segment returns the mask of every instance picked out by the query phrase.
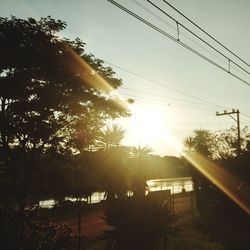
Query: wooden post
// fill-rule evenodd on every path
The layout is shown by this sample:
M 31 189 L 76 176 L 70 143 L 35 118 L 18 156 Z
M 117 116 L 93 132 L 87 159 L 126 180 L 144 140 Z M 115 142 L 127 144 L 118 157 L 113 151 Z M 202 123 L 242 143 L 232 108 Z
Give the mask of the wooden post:
M 81 201 L 79 201 L 78 214 L 78 249 L 81 250 Z
M 193 191 L 191 191 L 190 194 L 191 205 L 191 209 L 192 215 L 194 213 L 194 209 L 193 198 Z

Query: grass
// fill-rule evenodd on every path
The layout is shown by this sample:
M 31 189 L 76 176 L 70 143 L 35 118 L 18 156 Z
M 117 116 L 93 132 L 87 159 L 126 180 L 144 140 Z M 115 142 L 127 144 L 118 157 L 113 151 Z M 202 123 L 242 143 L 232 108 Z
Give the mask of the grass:
M 168 236 L 167 250 L 226 250 L 225 246 L 215 240 L 206 228 L 206 226 L 196 210 L 192 212 L 190 209 L 190 203 L 188 203 L 188 194 L 179 197 L 176 201 L 175 207 L 178 208 L 176 211 L 181 213 L 181 215 L 176 223 L 178 230 L 177 234 L 175 235 Z M 98 237 L 94 239 L 86 239 L 84 242 L 84 250 L 111 250 L 113 245 L 112 240 L 99 239 Z M 104 211 L 104 207 L 103 204 L 97 204 L 91 208 L 85 210 L 85 213 L 94 213 L 97 211 Z M 54 219 L 57 220 L 57 219 L 61 220 L 64 218 L 75 217 L 76 213 L 72 211 L 68 211 L 68 213 L 65 211 L 64 215 L 60 216 L 55 216 Z M 158 249 L 159 250 L 165 250 L 162 243 Z M 72 250 L 78 249 L 76 248 L 72 248 Z

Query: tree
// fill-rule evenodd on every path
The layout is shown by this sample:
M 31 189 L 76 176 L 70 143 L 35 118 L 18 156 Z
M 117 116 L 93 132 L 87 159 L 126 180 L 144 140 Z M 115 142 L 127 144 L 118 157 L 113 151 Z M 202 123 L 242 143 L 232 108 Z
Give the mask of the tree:
M 195 131 L 194 129 L 193 135 L 187 137 L 184 141 L 184 146 L 189 150 L 194 151 L 206 157 L 211 157 L 211 148 L 212 136 L 210 132 L 206 130 L 202 129 L 196 129 Z
M 216 132 L 213 136 L 213 146 L 212 148 L 213 158 L 218 159 L 226 159 L 233 158 L 237 156 L 238 156 L 238 131 L 236 127 L 232 126 L 231 128 L 221 131 Z M 241 136 L 241 152 L 244 153 L 244 152 L 249 150 L 250 135 L 248 129 L 248 127 L 244 127 L 240 132 Z
M 194 151 L 196 146 L 196 144 L 195 140 L 193 136 L 189 136 L 185 138 L 184 142 L 184 146 L 187 150 L 192 151 Z
M 59 37 L 58 33 L 66 27 L 66 22 L 49 17 L 38 20 L 31 18 L 25 20 L 12 17 L 10 18 L 0 18 L 0 44 L 1 51 L 0 68 L 0 157 L 5 162 L 1 166 L 1 172 L 4 172 L 5 177 L 1 179 L 1 186 L 7 186 L 11 183 L 11 195 L 17 200 L 20 210 L 24 211 L 25 204 L 30 188 L 33 184 L 34 176 L 43 167 L 41 159 L 51 150 L 63 155 L 72 155 L 86 148 L 95 141 L 97 135 L 104 124 L 106 119 L 129 115 L 126 105 L 116 98 L 111 97 L 110 92 L 122 84 L 121 79 L 116 78 L 113 70 L 109 67 L 105 67 L 102 60 L 96 58 L 91 54 L 85 53 L 85 43 L 78 38 L 74 40 Z
M 128 152 L 126 147 L 122 146 L 117 146 L 119 147 L 115 147 L 108 149 L 109 150 L 103 152 L 104 159 L 102 160 L 103 172 L 102 185 L 104 186 L 107 196 L 107 200 L 108 200 L 112 202 L 116 197 L 119 198 L 123 199 L 127 194 L 128 188 L 126 174 L 127 168 L 126 161 L 128 158 Z
M 132 179 L 133 192 L 135 196 L 136 197 L 140 200 L 141 199 L 145 196 L 146 182 L 146 175 L 147 159 L 151 153 L 152 151 L 152 149 L 148 146 L 143 146 L 143 147 L 139 145 L 138 147 L 133 147 L 132 150 L 132 157 L 134 158 L 135 164 L 135 173 Z
M 191 136 L 187 137 L 184 141 L 184 147 L 190 152 L 188 153 L 199 154 L 206 158 L 212 158 L 212 154 L 213 138 L 212 134 L 208 131 L 203 129 L 196 129 Z M 204 203 L 204 199 L 207 199 L 207 195 L 210 191 L 211 182 L 207 180 L 208 179 L 196 169 L 191 163 L 187 162 L 186 163 L 187 167 L 188 167 L 193 180 L 193 184 L 196 196 L 196 200 L 198 209 L 201 211 L 203 203 Z
M 147 145 L 143 146 L 139 145 L 138 147 L 133 147 L 131 153 L 133 158 L 141 160 L 141 159 L 146 158 L 152 153 L 152 149 L 148 146 Z
M 103 148 L 106 150 L 107 150 L 111 147 L 116 147 L 120 146 L 122 140 L 124 139 L 126 131 L 121 127 L 118 125 L 114 124 L 110 127 L 107 127 L 106 130 L 104 130 L 98 138 L 98 141 L 99 147 Z

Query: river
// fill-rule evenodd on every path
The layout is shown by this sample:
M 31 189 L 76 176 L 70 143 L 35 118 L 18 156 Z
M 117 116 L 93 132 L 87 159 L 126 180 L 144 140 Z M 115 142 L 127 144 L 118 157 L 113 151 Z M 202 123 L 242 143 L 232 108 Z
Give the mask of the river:
M 147 188 L 147 193 L 150 192 L 158 191 L 163 190 L 171 190 L 171 194 L 174 194 L 184 192 L 182 191 L 188 192 L 193 191 L 193 185 L 192 178 L 190 177 L 182 177 L 180 178 L 175 178 L 157 179 L 147 180 L 146 182 L 148 187 Z M 105 192 L 95 192 L 87 199 L 83 199 L 86 201 L 90 204 L 98 203 L 105 199 Z M 55 200 L 49 199 L 51 200 L 44 200 L 39 202 L 39 206 L 44 207 L 50 208 L 51 207 L 55 204 Z M 133 192 L 128 192 L 128 195 L 131 196 Z M 67 199 L 71 200 L 75 199 L 69 198 Z

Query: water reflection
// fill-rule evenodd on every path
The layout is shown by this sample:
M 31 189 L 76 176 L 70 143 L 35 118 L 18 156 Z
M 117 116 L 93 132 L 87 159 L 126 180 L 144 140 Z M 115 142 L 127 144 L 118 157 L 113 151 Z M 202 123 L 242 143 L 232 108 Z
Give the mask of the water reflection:
M 171 190 L 171 194 L 173 194 L 180 193 L 184 191 L 188 192 L 193 191 L 193 185 L 192 178 L 190 177 L 186 177 L 182 178 L 175 178 L 161 179 L 147 180 L 148 190 L 152 192 L 153 191 L 167 190 Z
M 171 194 L 174 194 L 184 192 L 182 191 L 188 192 L 193 191 L 193 185 L 192 178 L 190 177 L 185 177 L 181 178 L 173 178 L 161 179 L 147 180 L 147 184 L 148 188 L 147 187 L 148 192 L 158 191 L 163 190 L 171 190 Z M 94 192 L 92 195 L 87 198 L 82 198 L 82 200 L 87 202 L 89 204 L 99 203 L 100 202 L 106 198 L 105 196 L 105 192 Z M 53 206 L 54 204 L 55 206 L 55 200 L 45 200 L 39 202 L 39 206 L 48 208 Z M 66 200 L 70 200 L 74 201 L 77 199 L 71 198 L 67 198 L 66 196 Z M 127 196 L 131 196 L 133 193 L 129 191 Z

